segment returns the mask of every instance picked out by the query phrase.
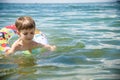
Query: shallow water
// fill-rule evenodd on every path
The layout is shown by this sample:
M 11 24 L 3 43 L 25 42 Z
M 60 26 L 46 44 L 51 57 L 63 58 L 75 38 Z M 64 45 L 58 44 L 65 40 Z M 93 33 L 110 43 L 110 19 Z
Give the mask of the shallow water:
M 14 55 L 8 58 L 4 58 L 1 54 L 0 59 L 0 80 L 119 80 L 120 78 L 119 76 L 120 72 L 120 37 L 120 4 L 116 2 L 117 3 L 96 3 L 74 4 L 0 4 L 0 28 L 12 24 L 14 24 L 15 20 L 20 16 L 25 16 L 23 15 L 31 16 L 35 21 L 38 29 L 45 33 L 48 38 L 48 40 L 50 44 L 54 44 L 57 46 L 57 50 L 53 52 L 46 51 L 39 54 L 27 55 L 19 54 L 21 55 Z

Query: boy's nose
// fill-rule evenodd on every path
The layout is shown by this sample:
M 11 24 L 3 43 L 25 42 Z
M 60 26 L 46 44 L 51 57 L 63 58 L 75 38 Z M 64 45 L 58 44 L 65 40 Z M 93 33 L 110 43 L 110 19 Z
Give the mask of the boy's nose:
M 28 41 L 29 40 L 33 39 L 33 37 L 27 37 Z
M 33 36 L 32 35 L 28 35 L 27 38 L 33 38 Z

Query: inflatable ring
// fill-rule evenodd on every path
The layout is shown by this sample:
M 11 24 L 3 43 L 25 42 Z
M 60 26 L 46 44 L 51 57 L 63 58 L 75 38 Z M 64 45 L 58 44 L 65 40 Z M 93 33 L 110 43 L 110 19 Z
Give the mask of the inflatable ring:
M 15 26 L 16 25 L 9 25 L 11 26 L 7 26 L 1 29 L 0 32 L 0 53 L 5 53 L 6 49 L 7 49 L 14 43 L 12 42 L 16 42 L 14 41 L 18 39 L 17 30 Z M 42 32 L 37 29 L 36 28 L 35 33 L 33 40 L 39 43 L 46 44 L 48 44 L 47 38 L 46 37 Z M 40 53 L 40 48 L 35 48 L 37 49 L 32 50 L 32 53 L 36 53 L 34 52 Z M 26 51 L 22 51 L 22 53 L 29 54 L 31 53 L 27 50 Z

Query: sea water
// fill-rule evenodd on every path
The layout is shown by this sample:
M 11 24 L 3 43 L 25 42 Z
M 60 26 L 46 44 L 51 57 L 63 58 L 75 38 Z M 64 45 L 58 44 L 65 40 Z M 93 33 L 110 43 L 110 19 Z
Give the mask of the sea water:
M 16 19 L 21 16 L 30 16 L 34 19 L 36 23 L 36 27 L 44 33 L 47 37 L 50 44 L 53 44 L 57 46 L 57 47 L 56 51 L 52 52 L 46 51 L 43 53 L 38 54 L 34 55 L 14 55 L 5 59 L 2 55 L 0 58 L 0 80 L 119 80 L 120 78 L 119 76 L 120 72 L 120 3 L 116 2 L 108 3 L 84 3 L 68 4 L 70 3 L 62 4 L 27 4 L 0 3 L 0 28 L 4 28 L 2 27 L 9 25 L 14 24 Z

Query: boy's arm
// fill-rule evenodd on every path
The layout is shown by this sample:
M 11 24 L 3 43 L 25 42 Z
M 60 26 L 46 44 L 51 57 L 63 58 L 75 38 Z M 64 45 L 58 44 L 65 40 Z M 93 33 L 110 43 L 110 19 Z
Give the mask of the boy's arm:
M 16 50 L 16 46 L 15 42 L 12 46 L 5 50 L 5 55 L 7 56 L 15 52 Z
M 39 42 L 39 46 L 43 46 L 42 47 L 47 49 L 51 51 L 53 51 L 57 48 L 56 47 L 55 45 L 44 44 L 40 44 Z
M 15 50 L 11 48 L 7 49 L 5 52 L 6 57 L 7 56 L 15 52 Z

